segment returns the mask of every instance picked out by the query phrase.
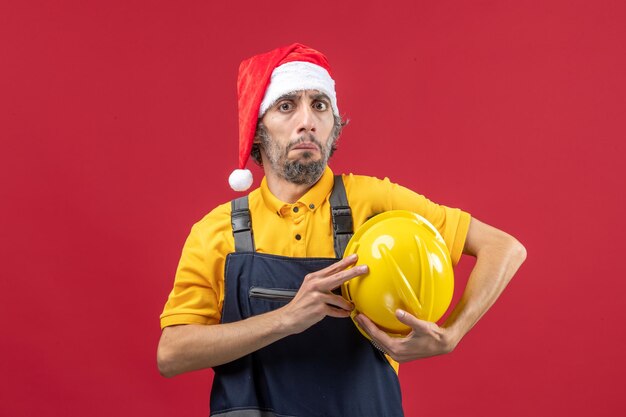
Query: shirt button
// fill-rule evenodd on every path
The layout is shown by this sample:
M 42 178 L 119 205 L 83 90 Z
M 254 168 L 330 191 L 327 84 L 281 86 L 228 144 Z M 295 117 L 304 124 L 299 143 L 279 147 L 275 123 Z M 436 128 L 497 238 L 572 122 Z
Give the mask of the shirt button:
M 301 236 L 300 234 L 296 234 L 295 237 L 296 240 L 301 240 Z
M 314 209 L 315 208 L 314 204 L 311 203 L 309 206 L 310 209 Z
M 297 207 L 293 207 L 293 212 L 297 213 L 299 210 L 299 208 Z

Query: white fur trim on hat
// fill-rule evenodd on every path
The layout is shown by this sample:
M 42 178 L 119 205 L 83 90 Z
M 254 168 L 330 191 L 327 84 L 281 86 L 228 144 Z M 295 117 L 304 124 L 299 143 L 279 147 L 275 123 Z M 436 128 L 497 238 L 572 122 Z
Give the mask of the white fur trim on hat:
M 312 63 L 300 61 L 293 61 L 281 65 L 273 70 L 268 88 L 267 88 L 259 109 L 259 117 L 262 117 L 267 110 L 283 95 L 297 91 L 308 90 L 317 90 L 327 95 L 330 99 L 333 113 L 338 116 L 339 114 L 335 89 L 335 83 L 326 69 L 318 65 Z
M 238 191 L 244 191 L 250 188 L 251 184 L 252 186 L 253 179 L 251 171 L 247 169 L 236 169 L 229 175 L 229 184 L 233 190 Z

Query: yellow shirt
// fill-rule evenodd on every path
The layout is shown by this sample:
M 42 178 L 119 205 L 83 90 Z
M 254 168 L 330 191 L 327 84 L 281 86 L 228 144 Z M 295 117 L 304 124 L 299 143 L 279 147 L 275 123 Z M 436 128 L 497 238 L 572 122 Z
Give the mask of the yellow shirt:
M 226 256 L 235 251 L 230 218 L 231 208 L 230 202 L 217 207 L 193 226 L 184 246 L 176 274 L 174 285 L 161 316 L 161 328 L 181 324 L 219 324 L 224 298 L 224 277 Z M 333 173 L 328 167 L 320 180 L 295 204 L 287 204 L 277 199 L 270 191 L 264 178 L 260 187 L 249 194 L 249 201 L 253 230 L 253 236 L 257 252 L 293 257 L 335 257 L 334 250 L 329 199 L 333 184 Z M 371 216 L 390 210 L 409 210 L 420 214 L 432 223 L 441 233 L 451 254 L 452 261 L 455 266 L 461 255 L 470 221 L 470 215 L 460 210 L 439 205 L 412 191 L 388 180 L 350 174 L 342 176 L 352 213 L 355 230 Z

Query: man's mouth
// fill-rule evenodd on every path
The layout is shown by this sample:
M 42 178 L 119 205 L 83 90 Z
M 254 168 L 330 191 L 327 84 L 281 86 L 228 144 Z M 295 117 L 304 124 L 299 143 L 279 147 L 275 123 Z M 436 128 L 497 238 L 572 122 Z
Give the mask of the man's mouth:
M 312 135 L 308 137 L 303 136 L 295 140 L 288 148 L 288 152 L 293 150 L 300 151 L 317 151 L 321 153 L 321 148 L 322 150 L 321 144 L 317 142 L 316 137 L 315 139 Z
M 304 142 L 292 147 L 292 150 L 319 150 L 319 146 L 311 142 Z

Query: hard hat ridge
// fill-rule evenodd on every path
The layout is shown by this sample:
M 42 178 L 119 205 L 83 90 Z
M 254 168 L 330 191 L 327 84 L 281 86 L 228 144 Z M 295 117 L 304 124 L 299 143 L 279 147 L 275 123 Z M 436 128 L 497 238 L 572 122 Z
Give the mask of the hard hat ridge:
M 397 210 L 382 213 L 365 222 L 356 232 L 347 245 L 344 257 L 356 252 L 359 257 L 358 263 L 368 265 L 369 272 L 344 283 L 342 287 L 342 295 L 356 306 L 351 316 L 361 333 L 370 338 L 358 325 L 355 319 L 357 314 L 363 313 L 379 327 L 390 335 L 401 336 L 408 334 L 412 329 L 401 322 L 394 316 L 397 309 L 403 310 L 423 320 L 436 321 L 442 317 L 451 302 L 454 285 L 454 276 L 450 255 L 444 240 L 436 229 L 427 220 L 413 212 Z

